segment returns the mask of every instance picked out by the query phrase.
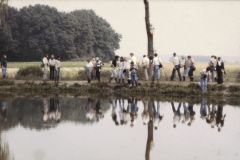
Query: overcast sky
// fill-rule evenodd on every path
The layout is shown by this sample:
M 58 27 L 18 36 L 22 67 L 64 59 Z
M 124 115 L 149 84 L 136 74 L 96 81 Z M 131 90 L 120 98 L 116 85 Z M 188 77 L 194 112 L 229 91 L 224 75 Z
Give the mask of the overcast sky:
M 221 56 L 232 55 L 240 55 L 240 1 L 222 1 L 214 0 L 210 1 L 204 0 L 193 1 L 187 0 L 183 1 L 179 0 L 166 1 L 162 0 L 150 0 L 151 20 L 155 29 L 154 43 L 155 49 L 160 55 L 168 55 L 174 52 L 183 55 L 191 54 L 194 55 L 207 55 L 216 54 Z M 120 48 L 116 53 L 120 55 L 127 55 L 131 52 L 135 52 L 139 56 L 147 52 L 147 41 L 144 18 L 144 6 L 142 0 L 10 0 L 10 5 L 19 8 L 29 5 L 40 4 L 45 4 L 56 7 L 60 11 L 64 11 L 68 12 L 78 9 L 92 9 L 100 16 L 106 19 L 118 33 L 122 34 L 122 40 L 120 44 Z

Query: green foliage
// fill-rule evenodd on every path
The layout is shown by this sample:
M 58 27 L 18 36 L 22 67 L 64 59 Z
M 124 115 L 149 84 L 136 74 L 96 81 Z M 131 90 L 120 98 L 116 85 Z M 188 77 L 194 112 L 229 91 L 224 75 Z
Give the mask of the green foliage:
M 16 79 L 30 79 L 28 78 L 35 79 L 41 79 L 43 75 L 43 73 L 40 67 L 36 66 L 30 66 L 28 67 L 20 68 L 16 75 Z
M 20 61 L 27 61 L 40 60 L 45 53 L 52 54 L 59 56 L 64 60 L 71 59 L 87 58 L 91 56 L 98 56 L 105 59 L 113 58 L 115 50 L 119 48 L 119 43 L 121 36 L 115 32 L 107 21 L 96 15 L 94 11 L 90 10 L 78 10 L 68 13 L 60 12 L 55 8 L 43 5 L 36 5 L 34 6 L 25 7 L 19 10 L 9 7 L 6 21 L 7 25 L 3 27 L 0 27 L 0 47 L 1 45 L 0 52 L 8 55 L 9 60 Z

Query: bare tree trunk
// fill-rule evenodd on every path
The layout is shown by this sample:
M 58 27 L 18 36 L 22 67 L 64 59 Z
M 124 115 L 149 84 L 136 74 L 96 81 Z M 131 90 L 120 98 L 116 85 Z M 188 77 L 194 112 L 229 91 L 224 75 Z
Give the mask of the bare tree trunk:
M 153 40 L 153 35 L 152 26 L 150 22 L 150 18 L 149 7 L 149 1 L 147 0 L 142 0 L 144 1 L 145 9 L 145 18 L 146 28 L 148 40 L 148 56 L 152 56 L 154 55 Z

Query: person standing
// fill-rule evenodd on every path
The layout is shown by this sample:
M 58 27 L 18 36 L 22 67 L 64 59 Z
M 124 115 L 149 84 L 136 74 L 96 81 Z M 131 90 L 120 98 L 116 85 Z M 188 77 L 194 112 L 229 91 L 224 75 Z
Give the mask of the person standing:
M 99 82 L 100 82 L 101 74 L 101 70 L 103 65 L 104 65 L 102 61 L 97 57 L 96 58 L 95 68 L 96 70 L 96 77 L 98 81 Z
M 54 76 L 55 70 L 56 61 L 53 54 L 52 56 L 51 54 L 51 58 L 49 60 L 50 76 L 50 80 L 54 80 Z
M 159 81 L 160 79 L 160 68 L 162 68 L 162 65 L 160 57 L 159 58 L 157 53 L 154 54 L 153 63 L 153 75 L 152 80 L 154 83 L 154 79 L 155 80 Z
M 85 66 L 85 71 L 87 78 L 88 83 L 91 83 L 92 78 L 92 74 L 93 68 L 94 67 L 91 60 L 87 60 L 87 64 Z
M 218 84 L 222 84 L 223 82 L 223 72 L 225 75 L 225 70 L 224 63 L 221 59 L 221 57 L 218 57 L 217 60 L 216 70 L 217 74 L 217 82 Z
M 129 86 L 131 87 L 132 85 L 132 87 L 137 86 L 137 67 L 135 67 L 134 62 L 131 62 L 130 72 L 131 82 Z
M 58 57 L 55 62 L 55 72 L 54 77 L 55 75 L 54 79 L 56 84 L 58 85 L 59 81 L 60 73 L 61 64 L 60 57 Z
M 117 76 L 118 78 L 117 71 L 117 63 L 119 58 L 120 57 L 116 55 L 114 59 L 112 60 L 111 64 L 112 72 L 111 70 L 111 75 L 109 81 L 110 84 L 113 78 L 114 80 L 115 78 L 116 83 L 117 81 Z
M 208 74 L 208 70 L 204 69 L 201 73 L 200 71 L 200 86 L 202 90 L 202 92 L 206 92 L 207 90 L 207 86 Z
M 146 78 L 143 80 L 148 81 L 149 80 L 149 76 L 148 71 L 150 62 L 148 57 L 145 55 L 143 55 L 142 64 L 144 74 L 144 78 Z
M 180 81 L 182 81 L 182 79 L 180 71 L 180 61 L 177 55 L 175 54 L 177 53 L 173 53 L 173 56 L 171 60 L 173 64 L 173 68 L 171 77 L 171 81 L 173 81 L 175 79 L 175 75 L 176 71 L 178 72 L 178 76 Z
M 7 78 L 7 56 L 5 55 L 4 54 L 1 60 L 2 76 L 2 78 L 5 79 Z
M 43 76 L 43 81 L 45 81 L 49 78 L 47 78 L 48 68 L 49 63 L 48 59 L 48 55 L 47 54 L 43 57 L 42 61 L 42 65 L 41 68 L 42 66 Z
M 216 81 L 216 72 L 217 58 L 216 56 L 212 55 L 209 61 L 209 64 L 208 65 L 210 69 L 211 77 L 209 77 L 209 81 L 213 82 Z
M 193 73 L 196 69 L 194 60 L 193 59 L 190 55 L 187 57 L 187 59 L 189 66 L 189 70 L 188 75 L 190 79 L 190 81 L 193 81 L 194 80 Z
M 119 83 L 120 83 L 124 84 L 126 69 L 125 63 L 126 65 L 125 60 L 123 57 L 120 57 L 119 70 L 119 77 L 118 75 Z

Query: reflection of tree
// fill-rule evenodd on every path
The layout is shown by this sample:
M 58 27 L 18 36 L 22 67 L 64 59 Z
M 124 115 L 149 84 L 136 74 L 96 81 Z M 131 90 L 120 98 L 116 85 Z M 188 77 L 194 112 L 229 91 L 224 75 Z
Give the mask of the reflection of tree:
M 46 129 L 50 127 L 54 127 L 55 126 L 44 125 L 43 120 L 43 100 L 39 98 L 17 98 L 15 99 L 9 102 L 9 103 L 7 111 L 7 121 L 1 121 L 0 119 L 0 127 L 3 129 L 8 129 L 20 124 L 24 127 L 34 129 Z M 67 121 L 86 124 L 87 123 L 93 123 L 85 118 L 85 113 L 86 111 L 84 107 L 87 102 L 87 99 L 81 98 L 67 98 L 61 99 L 60 97 L 59 101 L 61 108 L 61 121 Z M 103 113 L 106 112 L 109 107 L 110 106 L 106 105 L 107 102 L 105 101 L 101 101 L 101 110 Z M 49 98 L 46 99 L 49 100 Z
M 9 160 L 10 159 L 9 156 L 9 149 L 7 145 L 5 143 L 4 145 L 1 139 L 1 129 L 0 131 L 0 160 Z
M 153 143 L 153 113 L 154 101 L 152 100 L 150 100 L 148 104 L 148 110 L 150 118 L 149 122 L 148 123 L 148 134 L 146 147 L 145 158 L 146 160 L 150 160 L 150 153 Z

